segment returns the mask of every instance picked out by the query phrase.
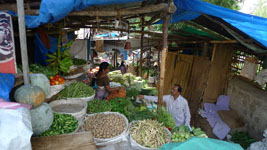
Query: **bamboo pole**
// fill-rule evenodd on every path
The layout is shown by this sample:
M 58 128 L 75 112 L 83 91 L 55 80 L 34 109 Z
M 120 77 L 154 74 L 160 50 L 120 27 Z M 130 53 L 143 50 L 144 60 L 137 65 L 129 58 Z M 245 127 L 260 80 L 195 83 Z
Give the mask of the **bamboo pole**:
M 17 0 L 18 17 L 19 27 L 20 44 L 21 50 L 22 64 L 23 70 L 24 84 L 30 84 L 29 71 L 28 57 L 27 53 L 27 49 L 26 32 L 25 27 L 24 10 L 24 0 Z
M 142 73 L 143 59 L 143 51 L 144 47 L 143 46 L 144 32 L 143 33 L 144 29 L 144 25 L 143 27 L 144 21 L 144 17 L 141 18 L 142 25 L 142 29 L 140 30 L 142 30 L 141 39 L 141 44 L 140 42 L 141 47 L 140 60 L 140 66 L 139 70 L 139 74 L 142 78 Z
M 158 102 L 159 106 L 162 106 L 163 104 L 163 96 L 164 84 L 165 68 L 166 70 L 165 66 L 166 60 L 168 49 L 168 27 L 169 17 L 170 15 L 169 14 L 164 17 L 163 32 L 163 44 L 162 51 L 161 62 L 160 66 L 161 64 L 160 75 L 160 82 L 159 89 Z
M 159 73 L 160 71 L 160 50 L 161 52 L 160 47 L 161 49 L 160 45 L 160 42 L 159 40 L 158 47 L 158 63 Z

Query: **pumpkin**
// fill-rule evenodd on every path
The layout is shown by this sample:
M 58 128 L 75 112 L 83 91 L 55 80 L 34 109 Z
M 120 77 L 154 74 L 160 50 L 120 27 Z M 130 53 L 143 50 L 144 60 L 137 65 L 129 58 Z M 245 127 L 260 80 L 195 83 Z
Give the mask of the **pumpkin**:
M 39 135 L 49 129 L 53 122 L 53 111 L 49 104 L 45 103 L 43 103 L 43 104 L 36 108 L 31 109 L 30 111 L 31 117 L 31 121 L 32 125 L 33 135 Z
M 16 101 L 17 102 L 31 105 L 35 107 L 39 106 L 40 105 L 44 102 L 45 98 L 45 94 L 43 90 L 39 87 L 37 86 L 27 85 L 23 85 L 15 91 L 14 97 Z
M 30 74 L 30 77 L 31 85 L 35 86 L 39 86 L 44 91 L 46 96 L 49 94 L 50 90 L 50 83 L 48 78 L 43 74 Z

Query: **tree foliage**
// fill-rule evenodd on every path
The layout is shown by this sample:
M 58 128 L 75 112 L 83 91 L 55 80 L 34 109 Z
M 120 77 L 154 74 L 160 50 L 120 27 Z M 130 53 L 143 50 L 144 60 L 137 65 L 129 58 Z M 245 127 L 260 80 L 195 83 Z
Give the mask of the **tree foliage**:
M 267 18 L 267 0 L 260 0 L 258 4 L 258 8 L 256 10 L 253 14 L 258 16 Z
M 238 4 L 243 1 L 245 0 L 203 0 L 203 1 L 213 4 L 227 8 L 235 10 L 239 10 L 240 9 Z

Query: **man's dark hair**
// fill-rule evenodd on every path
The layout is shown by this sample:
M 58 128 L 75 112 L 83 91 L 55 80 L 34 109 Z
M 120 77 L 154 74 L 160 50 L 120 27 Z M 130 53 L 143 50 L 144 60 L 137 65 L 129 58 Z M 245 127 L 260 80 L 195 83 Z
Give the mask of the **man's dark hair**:
M 178 92 L 182 92 L 182 88 L 181 85 L 177 84 L 173 85 L 178 87 Z

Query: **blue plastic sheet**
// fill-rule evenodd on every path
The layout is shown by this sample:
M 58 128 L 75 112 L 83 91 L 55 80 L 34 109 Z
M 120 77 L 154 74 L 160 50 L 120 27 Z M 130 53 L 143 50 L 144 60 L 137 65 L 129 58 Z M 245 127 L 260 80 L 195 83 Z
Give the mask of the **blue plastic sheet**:
M 223 19 L 227 22 L 234 26 L 267 47 L 267 19 L 265 18 L 255 16 L 241 13 L 237 11 L 232 10 L 211 4 L 197 0 L 174 0 L 177 10 L 173 15 L 172 19 L 172 23 L 181 22 L 179 21 L 186 20 L 184 21 L 192 20 L 196 18 L 202 14 L 205 14 L 218 17 Z M 40 7 L 39 16 L 25 16 L 25 20 L 27 28 L 35 28 L 41 25 L 48 23 L 53 23 L 63 18 L 72 11 L 79 11 L 87 7 L 100 5 L 119 4 L 137 2 L 144 1 L 142 0 L 42 0 Z M 16 15 L 16 13 L 9 11 L 10 15 Z
M 35 34 L 35 41 L 34 39 L 35 47 L 35 56 L 34 60 L 36 64 L 47 65 L 46 59 L 47 59 L 49 58 L 45 55 L 47 54 L 51 54 L 57 51 L 58 38 L 50 36 L 49 35 L 50 49 L 47 49 L 46 47 L 41 40 L 38 34 Z M 68 35 L 68 40 L 72 39 L 71 38 L 71 35 Z
M 40 7 L 39 14 L 38 16 L 25 16 L 25 22 L 27 27 L 30 28 L 35 28 L 41 25 L 48 23 L 53 23 L 62 19 L 69 13 L 72 11 L 79 11 L 90 6 L 108 5 L 111 4 L 122 4 L 126 3 L 139 2 L 144 0 L 42 0 L 41 3 Z M 16 13 L 9 11 L 10 14 L 15 15 L 16 15 Z
M 174 143 L 164 144 L 162 148 L 159 149 L 161 150 L 243 150 L 243 148 L 238 144 L 227 142 L 225 141 L 208 138 L 203 138 L 193 137 L 182 143 Z
M 187 21 L 192 20 L 198 17 L 202 14 L 210 15 L 213 16 L 221 18 L 230 24 L 242 31 L 262 44 L 267 47 L 267 19 L 265 18 L 260 17 L 242 13 L 240 12 L 229 9 L 198 0 L 174 0 L 174 2 L 177 8 L 177 10 L 172 16 L 171 24 L 172 23 L 176 23 L 182 21 Z M 162 21 L 161 21 L 157 23 L 162 23 Z
M 12 89 L 14 85 L 15 81 L 15 76 L 13 74 L 1 73 L 0 74 L 0 98 L 6 101 L 10 101 L 9 96 L 10 92 Z

